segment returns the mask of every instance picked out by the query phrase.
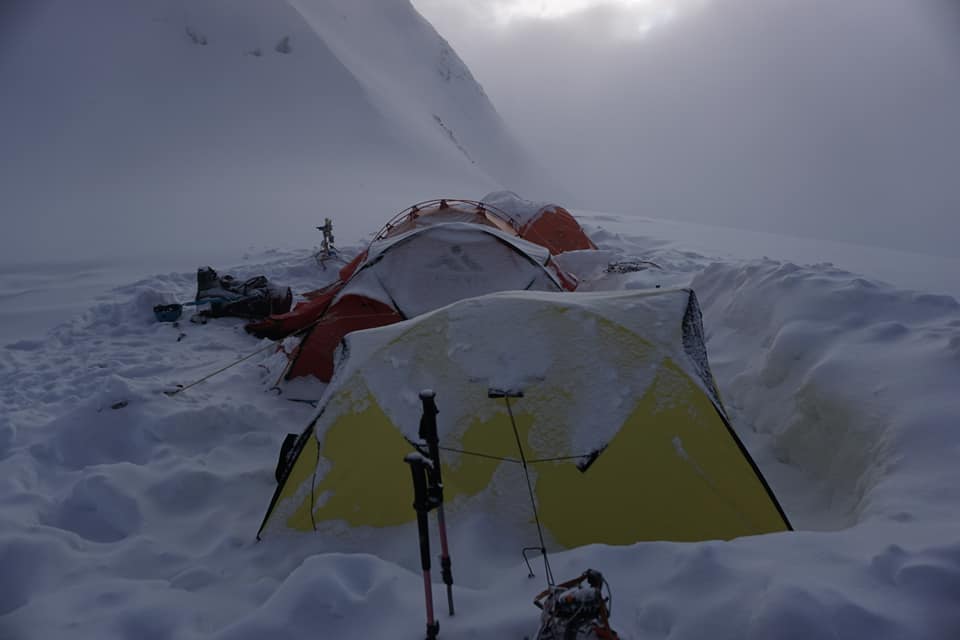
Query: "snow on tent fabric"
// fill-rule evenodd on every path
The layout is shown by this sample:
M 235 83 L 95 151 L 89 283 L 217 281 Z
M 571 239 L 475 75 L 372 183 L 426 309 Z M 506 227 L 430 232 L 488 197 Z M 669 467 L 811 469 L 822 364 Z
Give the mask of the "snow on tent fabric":
M 443 472 L 451 528 L 479 513 L 486 514 L 504 540 L 520 547 L 529 544 L 529 501 L 516 461 L 516 444 L 504 400 L 488 398 L 489 388 L 523 391 L 510 405 L 531 464 L 536 500 L 551 545 L 570 547 L 593 543 L 627 544 L 642 540 L 696 541 L 789 530 L 789 523 L 755 465 L 730 426 L 707 364 L 699 311 L 692 291 L 680 289 L 648 292 L 570 294 L 562 293 L 506 292 L 463 300 L 401 323 L 349 335 L 334 378 L 325 391 L 317 416 L 301 436 L 261 526 L 260 535 L 282 530 L 333 531 L 347 527 L 395 528 L 411 521 L 409 473 L 402 459 L 418 436 L 420 388 L 435 389 L 439 408 L 438 428 L 444 451 Z M 514 460 L 501 460 L 469 455 L 465 451 Z
M 369 274 L 382 288 L 383 292 L 404 317 L 414 317 L 460 299 L 503 290 L 560 290 L 560 284 L 544 267 L 550 256 L 549 252 L 541 247 L 509 236 L 496 229 L 461 223 L 448 223 L 443 225 L 413 230 L 394 239 L 375 256 L 371 250 L 368 265 L 377 264 L 376 270 L 365 268 L 358 276 Z M 377 292 L 371 291 L 368 296 L 379 300 Z M 352 282 L 344 291 L 350 291 L 355 286 Z
M 578 222 L 565 208 L 552 203 L 528 201 L 509 191 L 501 191 L 489 194 L 482 199 L 484 204 L 509 212 L 514 219 L 520 222 L 519 234 L 523 238 L 547 247 L 554 256 L 570 251 L 591 249 L 596 250 L 596 246 L 582 230 Z
M 331 378 L 335 350 L 343 337 L 352 331 L 385 325 L 424 313 L 460 299 L 506 290 L 558 291 L 575 289 L 577 280 L 562 271 L 553 260 L 551 246 L 562 244 L 578 234 L 577 244 L 593 246 L 574 219 L 552 230 L 546 226 L 525 240 L 521 229 L 531 220 L 475 201 L 438 200 L 416 204 L 397 215 L 382 228 L 368 248 L 340 271 L 338 283 L 315 293 L 292 312 L 247 325 L 248 331 L 264 338 L 279 339 L 298 331 L 306 332 L 285 374 L 286 379 L 312 375 L 327 383 Z
M 463 223 L 448 223 L 434 226 L 415 228 L 399 236 L 373 243 L 364 262 L 335 296 L 323 317 L 304 338 L 294 357 L 287 374 L 288 379 L 310 374 L 328 382 L 332 373 L 334 352 L 342 337 L 350 332 L 391 323 L 427 312 L 460 299 L 502 290 L 561 290 L 560 282 L 544 267 L 550 256 L 548 250 L 503 233 L 495 228 Z

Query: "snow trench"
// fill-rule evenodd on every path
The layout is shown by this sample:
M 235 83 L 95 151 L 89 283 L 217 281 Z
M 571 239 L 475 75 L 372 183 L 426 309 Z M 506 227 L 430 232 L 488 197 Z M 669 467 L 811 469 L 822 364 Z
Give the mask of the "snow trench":
M 898 290 L 827 265 L 799 266 L 766 259 L 741 265 L 712 263 L 692 280 L 703 306 L 712 366 L 735 424 L 760 453 L 760 464 L 799 528 L 837 529 L 874 519 L 900 521 L 950 517 L 940 498 L 960 499 L 960 473 L 936 443 L 950 442 L 960 406 L 955 384 L 960 377 L 960 306 L 953 297 Z

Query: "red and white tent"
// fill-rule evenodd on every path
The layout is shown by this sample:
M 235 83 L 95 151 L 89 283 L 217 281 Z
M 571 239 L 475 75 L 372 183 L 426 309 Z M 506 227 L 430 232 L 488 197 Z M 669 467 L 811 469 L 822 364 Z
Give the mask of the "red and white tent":
M 333 375 L 335 349 L 349 332 L 395 323 L 442 307 L 458 300 L 506 290 L 573 291 L 577 280 L 561 270 L 552 257 L 567 250 L 596 249 L 574 218 L 565 209 L 552 205 L 533 207 L 508 192 L 493 194 L 500 205 L 514 204 L 511 210 L 486 202 L 459 200 L 433 200 L 409 207 L 387 223 L 363 252 L 341 270 L 337 282 L 308 296 L 312 299 L 298 305 L 293 311 L 248 325 L 247 330 L 261 337 L 280 339 L 295 333 L 304 334 L 285 374 L 286 379 L 312 375 L 327 383 Z

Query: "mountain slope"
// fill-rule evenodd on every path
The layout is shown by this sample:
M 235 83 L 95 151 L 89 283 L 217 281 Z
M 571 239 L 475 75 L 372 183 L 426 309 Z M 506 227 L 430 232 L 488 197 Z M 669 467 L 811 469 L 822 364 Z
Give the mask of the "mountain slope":
M 497 185 L 528 190 L 537 178 L 483 91 L 451 48 L 406 0 L 300 0 L 293 2 L 204 0 L 200 2 L 95 0 L 78 5 L 64 0 L 51 0 L 39 5 L 20 4 L 6 15 L 0 46 L 0 115 L 5 141 L 0 160 L 0 206 L 11 213 L 13 231 L 0 246 L 6 258 L 28 259 L 38 253 L 87 257 L 94 254 L 154 251 L 161 246 L 203 246 L 214 234 L 218 244 L 286 240 L 330 214 L 344 233 L 361 233 L 410 201 L 439 194 L 477 195 Z

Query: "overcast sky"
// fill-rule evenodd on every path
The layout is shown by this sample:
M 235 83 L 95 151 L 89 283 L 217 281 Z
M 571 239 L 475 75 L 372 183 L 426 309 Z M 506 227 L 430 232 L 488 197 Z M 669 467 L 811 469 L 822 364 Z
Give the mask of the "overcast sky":
M 515 132 L 582 206 L 865 243 L 956 256 L 960 251 L 960 0 L 413 0 L 418 8 L 457 49 Z

